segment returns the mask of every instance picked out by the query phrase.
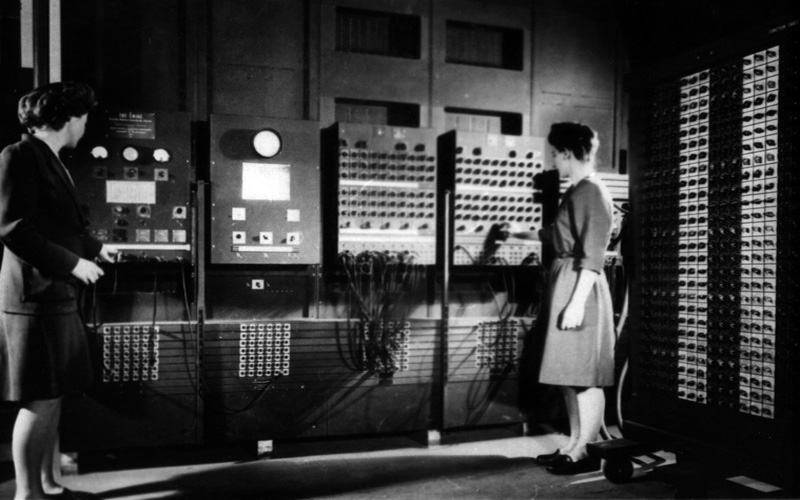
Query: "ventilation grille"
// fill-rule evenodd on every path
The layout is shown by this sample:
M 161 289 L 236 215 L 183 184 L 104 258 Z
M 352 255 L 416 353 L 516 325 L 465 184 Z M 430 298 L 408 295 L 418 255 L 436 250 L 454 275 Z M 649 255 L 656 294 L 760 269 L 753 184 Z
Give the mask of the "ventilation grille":
M 448 21 L 446 31 L 446 63 L 462 64 L 516 70 L 523 70 L 523 30 Z
M 336 51 L 343 52 L 370 54 L 384 56 L 416 59 L 420 59 L 420 17 L 381 12 L 342 8 L 336 8 Z

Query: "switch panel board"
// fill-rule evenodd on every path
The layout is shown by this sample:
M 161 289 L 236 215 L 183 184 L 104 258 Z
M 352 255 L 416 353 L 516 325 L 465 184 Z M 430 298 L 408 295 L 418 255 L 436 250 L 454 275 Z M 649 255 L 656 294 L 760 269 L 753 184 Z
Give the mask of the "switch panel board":
M 211 120 L 210 152 L 211 168 L 211 222 L 210 226 L 211 244 L 210 258 L 212 264 L 316 264 L 320 262 L 321 249 L 319 148 L 320 134 L 318 123 L 314 122 L 246 116 L 212 115 Z
M 96 378 L 102 382 L 99 390 L 110 391 L 133 385 L 157 387 L 159 391 L 173 394 L 182 393 L 194 393 L 197 383 L 196 357 L 199 349 L 193 326 L 185 323 L 161 322 L 155 323 L 138 322 L 134 323 L 105 323 L 96 330 L 96 343 L 99 347 L 100 364 L 103 368 Z
M 446 350 L 447 354 L 447 373 L 444 391 L 443 424 L 445 429 L 479 425 L 505 425 L 524 422 L 526 417 L 520 409 L 520 361 L 526 328 L 525 324 L 518 318 L 501 318 L 493 317 L 452 318 L 448 321 Z
M 240 325 L 238 376 L 242 378 L 269 377 L 289 375 L 290 355 L 291 323 L 252 323 Z
M 178 112 L 124 112 L 106 112 L 102 117 L 89 121 L 87 133 L 70 162 L 70 172 L 82 202 L 88 206 L 91 233 L 101 241 L 114 245 L 122 251 L 128 260 L 161 261 L 190 260 L 192 247 L 191 168 L 191 131 L 189 114 Z
M 517 363 L 520 350 L 519 345 L 518 325 L 513 320 L 511 321 L 485 322 L 478 325 L 478 333 L 476 343 L 476 367 L 481 368 L 488 368 L 494 371 L 501 371 L 509 365 Z
M 432 130 L 361 124 L 338 123 L 332 127 L 325 155 L 332 172 L 336 172 L 330 187 L 338 190 L 330 196 L 336 200 L 336 208 L 329 214 L 337 220 L 330 225 L 337 231 L 331 235 L 336 241 L 336 256 L 346 251 L 355 254 L 370 251 L 405 255 L 418 264 L 434 264 L 436 259 L 436 136 Z
M 126 322 L 122 323 L 105 323 L 96 327 L 89 333 L 96 381 L 87 394 L 65 399 L 61 425 L 64 432 L 63 449 L 73 451 L 100 450 L 140 447 L 199 444 L 202 424 L 198 369 L 199 349 L 197 324 L 182 322 Z
M 380 325 L 376 331 L 399 327 L 395 371 L 389 375 L 365 372 L 363 324 L 348 321 L 265 319 L 241 321 L 209 321 L 204 324 L 202 374 L 205 396 L 206 435 L 210 441 L 227 441 L 344 435 L 359 433 L 393 432 L 427 428 L 431 413 L 432 387 L 439 374 L 437 357 L 441 326 L 434 320 L 411 320 L 402 324 Z
M 511 240 L 496 246 L 491 231 L 492 227 L 507 224 L 516 231 L 536 231 L 542 227 L 544 210 L 541 191 L 535 188 L 534 177 L 544 171 L 545 140 L 539 137 L 513 136 L 457 131 L 443 135 L 440 141 L 441 172 L 447 172 L 446 186 L 453 191 L 452 227 L 453 239 L 452 257 L 453 265 L 461 266 L 480 265 L 514 265 L 539 263 L 539 244 Z
M 797 415 L 797 378 L 796 374 L 798 303 L 795 276 L 798 268 L 797 237 L 798 153 L 797 106 L 798 60 L 796 43 L 773 43 L 705 67 L 700 67 L 652 87 L 647 97 L 649 132 L 646 162 L 638 180 L 641 195 L 635 230 L 641 237 L 641 250 L 633 293 L 638 303 L 632 306 L 634 326 L 639 336 L 634 343 L 632 372 L 638 388 L 635 419 L 648 427 L 683 433 L 722 448 L 735 441 L 745 456 L 775 456 L 781 464 L 791 462 L 786 448 L 779 450 L 769 443 L 792 443 L 780 435 L 790 435 Z M 785 482 L 791 478 L 780 477 L 782 464 L 761 472 Z

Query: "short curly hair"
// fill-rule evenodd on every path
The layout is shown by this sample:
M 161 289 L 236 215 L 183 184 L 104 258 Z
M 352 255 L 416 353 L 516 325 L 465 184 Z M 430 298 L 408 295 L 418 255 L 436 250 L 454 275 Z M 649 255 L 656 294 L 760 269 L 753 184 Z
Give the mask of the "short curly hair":
M 48 127 L 59 131 L 73 117 L 83 116 L 96 106 L 95 94 L 92 88 L 86 84 L 75 82 L 56 82 L 41 86 L 29 92 L 20 99 L 18 106 L 18 117 L 21 125 L 27 129 Z
M 596 153 L 599 146 L 599 141 L 598 134 L 591 128 L 583 124 L 571 122 L 553 123 L 547 139 L 550 144 L 559 152 L 570 151 L 577 160 L 588 160 Z

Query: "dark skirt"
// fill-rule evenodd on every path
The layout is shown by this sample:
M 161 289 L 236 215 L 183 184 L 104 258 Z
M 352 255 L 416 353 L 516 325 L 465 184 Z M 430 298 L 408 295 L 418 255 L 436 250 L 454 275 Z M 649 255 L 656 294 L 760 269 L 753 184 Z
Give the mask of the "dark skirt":
M 89 389 L 93 379 L 91 361 L 87 337 L 82 321 L 76 312 L 63 314 L 35 315 L 14 314 L 2 312 L 0 316 L 0 381 L 3 401 L 26 401 L 51 399 Z
M 550 268 L 549 287 L 546 305 L 547 322 L 542 360 L 539 376 L 539 383 L 564 386 L 587 387 L 614 386 L 614 347 L 616 339 L 610 290 L 603 272 L 598 276 L 587 299 L 583 322 L 580 327 L 568 330 L 562 330 L 558 328 L 559 319 L 571 296 L 578 278 L 578 272 L 573 257 L 555 259 Z

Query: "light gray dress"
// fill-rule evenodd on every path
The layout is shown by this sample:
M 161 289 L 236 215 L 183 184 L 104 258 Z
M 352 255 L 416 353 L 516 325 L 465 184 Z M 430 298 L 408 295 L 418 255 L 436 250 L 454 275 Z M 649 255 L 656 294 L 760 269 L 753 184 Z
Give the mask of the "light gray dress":
M 616 338 L 614 329 L 613 308 L 608 284 L 603 271 L 606 249 L 609 243 L 613 224 L 613 206 L 611 197 L 605 186 L 593 175 L 582 180 L 567 190 L 560 205 L 554 223 L 538 232 L 543 245 L 550 245 L 556 256 L 549 270 L 548 292 L 543 311 L 547 321 L 543 354 L 538 382 L 553 385 L 583 387 L 610 386 L 614 384 L 614 347 Z M 581 268 L 599 273 L 586 302 L 584 319 L 580 327 L 564 330 L 558 329 L 559 319 L 571 296 Z

